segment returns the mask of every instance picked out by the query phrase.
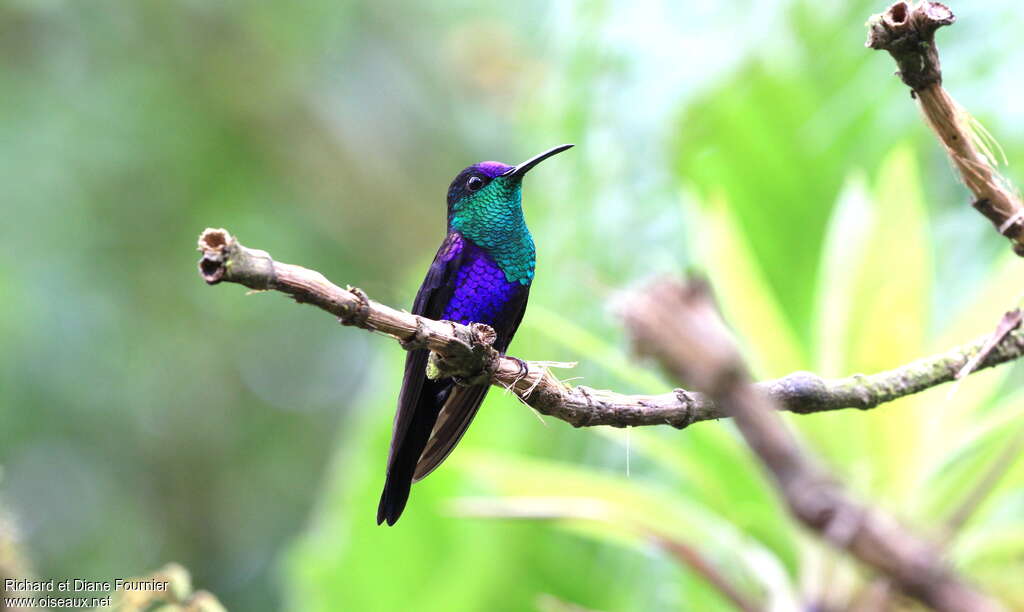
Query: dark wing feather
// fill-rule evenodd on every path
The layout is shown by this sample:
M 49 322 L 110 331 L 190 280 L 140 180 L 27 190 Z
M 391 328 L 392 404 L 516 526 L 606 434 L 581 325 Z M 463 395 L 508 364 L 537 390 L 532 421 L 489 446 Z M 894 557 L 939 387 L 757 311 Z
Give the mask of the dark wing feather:
M 428 381 L 425 373 L 429 351 L 419 348 L 408 353 L 394 424 L 385 485 L 378 509 L 377 522 L 392 525 L 401 514 L 407 501 L 416 464 L 429 438 L 440 410 L 454 386 L 451 381 Z M 462 240 L 458 234 L 452 233 L 440 247 L 413 304 L 412 313 L 436 319 L 441 317 L 453 291 L 455 279 L 462 257 Z
M 441 410 L 426 446 L 417 463 L 413 477 L 413 483 L 424 478 L 444 461 L 464 435 L 483 401 L 489 389 L 489 385 L 477 385 L 469 387 L 455 387 Z
M 485 397 L 491 385 L 480 385 L 469 387 L 456 387 L 451 393 L 441 410 L 428 442 L 416 466 L 413 482 L 418 481 L 425 477 L 444 461 L 461 439 L 471 423 Z M 504 354 L 524 315 L 528 299 L 529 287 L 524 285 L 499 318 L 500 323 L 495 326 L 496 335 L 495 348 Z

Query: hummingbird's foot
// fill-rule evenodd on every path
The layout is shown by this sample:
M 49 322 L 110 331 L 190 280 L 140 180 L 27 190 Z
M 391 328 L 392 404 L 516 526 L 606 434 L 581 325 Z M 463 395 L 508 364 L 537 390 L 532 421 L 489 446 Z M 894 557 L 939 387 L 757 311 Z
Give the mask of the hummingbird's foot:
M 490 384 L 494 378 L 497 368 L 499 362 L 494 350 L 487 347 L 493 357 L 486 359 L 484 366 L 478 372 L 464 375 L 456 375 L 450 377 L 459 386 L 467 387 Z

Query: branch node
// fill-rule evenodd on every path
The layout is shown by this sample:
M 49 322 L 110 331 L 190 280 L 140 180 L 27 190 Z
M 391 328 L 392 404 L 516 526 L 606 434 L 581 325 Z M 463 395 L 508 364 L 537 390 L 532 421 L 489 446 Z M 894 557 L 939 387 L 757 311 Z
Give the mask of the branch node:
M 992 222 L 999 233 L 1013 241 L 1014 251 L 1021 256 L 1023 245 L 1019 239 L 1024 233 L 1024 208 L 1018 208 L 1009 214 L 996 205 L 988 198 L 980 198 L 972 202 L 972 207 Z
M 696 422 L 696 414 L 694 409 L 695 399 L 693 395 L 683 388 L 677 388 L 672 391 L 678 402 L 683 406 L 681 419 L 673 420 L 668 423 L 673 427 L 682 430 Z
M 429 333 L 421 319 L 417 319 L 415 331 L 407 337 L 398 340 L 400 345 L 404 350 L 409 351 L 426 348 Z M 342 324 L 347 324 L 340 319 L 339 319 Z
M 357 304 L 345 308 L 346 314 L 337 318 L 340 324 L 347 326 L 366 327 L 369 318 L 370 310 L 370 302 L 366 293 L 357 287 L 347 286 L 346 290 L 357 297 Z M 414 335 L 418 337 L 421 330 L 421 322 L 417 319 L 417 328 Z
M 808 414 L 823 411 L 828 405 L 829 390 L 824 380 L 819 376 L 811 372 L 803 371 L 797 371 L 786 376 L 768 387 L 769 394 L 777 401 L 785 405 L 787 409 L 798 414 Z
M 580 384 L 577 388 L 580 393 L 584 397 L 587 407 L 587 411 L 581 411 L 573 421 L 572 425 L 577 428 L 589 426 L 593 420 L 594 410 L 595 404 L 590 392 L 590 388 Z

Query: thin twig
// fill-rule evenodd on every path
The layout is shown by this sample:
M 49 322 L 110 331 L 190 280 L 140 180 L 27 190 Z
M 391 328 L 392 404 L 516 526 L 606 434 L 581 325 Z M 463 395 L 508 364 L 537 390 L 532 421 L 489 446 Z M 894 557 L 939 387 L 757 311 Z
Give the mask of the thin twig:
M 695 548 L 679 540 L 655 536 L 651 536 L 656 546 L 664 550 L 680 563 L 688 567 L 702 577 L 720 593 L 730 601 L 740 610 L 744 612 L 757 612 L 763 609 L 753 601 L 736 586 Z
M 945 541 L 952 540 L 977 509 L 999 483 L 1003 477 L 1019 457 L 1024 447 L 1024 428 L 1019 428 L 1012 436 L 1003 449 L 993 461 L 984 474 L 975 484 L 945 521 Z
M 958 380 L 964 378 L 977 368 L 978 364 L 1011 332 L 1021 326 L 1022 320 L 1024 320 L 1024 312 L 1020 308 L 1016 308 L 1005 313 L 993 333 L 986 341 L 982 347 L 964 366 L 954 377 Z

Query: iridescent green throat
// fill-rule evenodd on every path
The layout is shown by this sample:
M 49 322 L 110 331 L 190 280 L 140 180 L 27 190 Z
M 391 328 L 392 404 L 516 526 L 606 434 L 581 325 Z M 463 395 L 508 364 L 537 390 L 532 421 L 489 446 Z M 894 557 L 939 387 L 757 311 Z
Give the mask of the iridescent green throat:
M 449 221 L 449 230 L 457 231 L 485 250 L 495 261 L 504 273 L 507 281 L 529 285 L 533 279 L 535 267 L 535 245 L 525 222 L 521 201 L 521 184 L 519 180 L 502 177 L 497 177 L 479 191 L 454 203 Z

